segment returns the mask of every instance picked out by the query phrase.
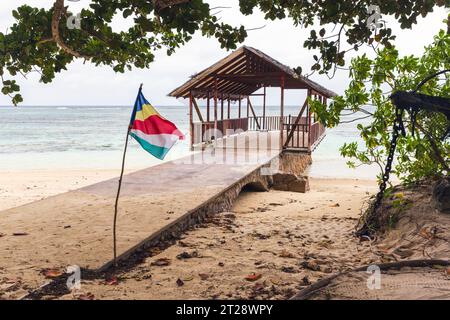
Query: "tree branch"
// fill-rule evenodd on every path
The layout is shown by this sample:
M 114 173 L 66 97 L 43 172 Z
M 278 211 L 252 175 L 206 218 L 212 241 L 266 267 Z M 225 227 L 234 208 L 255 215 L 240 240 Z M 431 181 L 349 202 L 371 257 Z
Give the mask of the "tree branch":
M 159 10 L 175 5 L 186 3 L 190 2 L 190 0 L 154 0 L 155 9 L 156 8 Z
M 53 14 L 51 27 L 52 31 L 52 38 L 61 49 L 65 52 L 69 54 L 78 58 L 83 58 L 87 60 L 91 59 L 91 57 L 82 54 L 72 49 L 66 45 L 60 36 L 59 28 L 59 24 L 62 16 L 66 10 L 64 6 L 64 0 L 56 0 L 54 4 L 53 10 Z

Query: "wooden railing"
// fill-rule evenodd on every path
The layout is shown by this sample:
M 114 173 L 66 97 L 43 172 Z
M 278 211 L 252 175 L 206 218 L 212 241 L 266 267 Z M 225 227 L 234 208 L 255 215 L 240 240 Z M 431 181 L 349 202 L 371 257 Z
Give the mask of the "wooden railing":
M 325 127 L 322 123 L 318 122 L 316 122 L 311 125 L 311 131 L 309 136 L 310 140 L 310 149 L 311 151 L 314 150 L 317 145 L 325 134 Z
M 198 144 L 208 142 L 220 137 L 227 136 L 242 132 L 263 130 L 272 131 L 276 131 L 280 130 L 280 116 L 259 116 L 255 117 L 217 120 L 217 128 L 218 132 L 214 131 L 215 125 L 214 121 L 193 123 L 193 144 Z M 322 124 L 318 122 L 308 125 L 308 118 L 302 117 L 296 125 L 296 117 L 290 116 L 284 116 L 284 139 L 283 144 L 285 148 L 313 150 L 325 133 L 325 128 Z M 293 129 L 292 135 L 288 141 L 289 134 Z
M 304 148 L 308 148 L 308 132 L 309 126 L 305 123 L 294 124 L 292 123 L 286 123 L 284 126 L 285 131 L 284 135 L 285 141 L 283 141 L 284 148 L 297 148 L 295 149 Z M 289 133 L 293 130 L 293 133 L 291 137 L 289 137 Z
M 217 121 L 217 128 L 218 132 L 215 132 L 215 122 L 213 121 L 199 123 L 194 123 L 194 137 L 193 141 L 195 145 L 196 144 L 210 141 L 214 139 L 216 134 L 217 138 L 218 137 L 229 135 L 241 132 L 249 131 L 249 118 L 237 118 L 235 119 L 226 119 Z
M 259 116 L 255 117 L 253 117 L 249 118 L 249 130 L 262 130 L 273 131 L 280 130 L 280 123 L 281 117 L 279 116 L 267 116 L 265 117 Z M 283 117 L 285 124 L 287 120 L 288 122 L 288 117 L 285 116 Z
M 305 149 L 312 152 L 325 133 L 325 127 L 319 122 L 313 123 L 310 128 L 304 120 L 305 119 L 301 119 L 297 125 L 294 123 L 288 123 L 284 125 L 285 131 L 285 135 L 284 148 Z M 289 134 L 293 129 L 293 133 L 288 141 L 287 139 Z

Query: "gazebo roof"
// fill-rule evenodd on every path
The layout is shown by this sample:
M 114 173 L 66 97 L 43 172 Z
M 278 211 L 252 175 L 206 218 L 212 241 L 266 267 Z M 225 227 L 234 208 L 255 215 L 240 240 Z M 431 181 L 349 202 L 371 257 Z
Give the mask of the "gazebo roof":
M 314 92 L 329 98 L 336 96 L 336 94 L 317 83 L 303 76 L 297 74 L 289 67 L 281 63 L 262 52 L 252 47 L 243 46 L 233 52 L 208 68 L 195 75 L 188 81 L 181 86 L 171 92 L 169 96 L 180 98 L 188 98 L 191 91 L 194 97 L 203 98 L 214 93 L 216 88 L 219 95 L 222 94 L 232 96 L 235 100 L 237 96 L 248 96 L 264 86 L 271 87 L 281 87 L 282 77 L 284 77 L 284 89 L 310 89 Z

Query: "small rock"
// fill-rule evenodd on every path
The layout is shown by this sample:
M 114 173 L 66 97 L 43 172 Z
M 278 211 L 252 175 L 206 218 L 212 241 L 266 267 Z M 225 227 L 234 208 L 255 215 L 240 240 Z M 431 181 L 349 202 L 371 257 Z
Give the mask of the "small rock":
M 179 287 L 184 285 L 184 281 L 179 278 L 178 278 L 176 282 L 177 286 L 179 286 Z
M 282 272 L 289 273 L 296 273 L 295 269 L 293 268 L 295 267 L 289 266 L 290 267 L 283 266 L 281 269 Z
M 323 270 L 324 273 L 332 273 L 332 268 L 330 267 L 325 267 Z
M 305 261 L 301 263 L 301 266 L 307 269 L 314 271 L 320 271 L 320 266 L 316 263 L 318 262 L 312 261 Z
M 302 278 L 302 284 L 305 285 L 310 285 L 311 283 L 311 282 L 308 277 L 309 276 L 306 276 Z
M 177 255 L 177 259 L 183 260 L 181 259 L 187 259 L 199 257 L 199 255 L 197 251 L 193 251 L 192 253 L 184 252 L 181 253 Z
M 171 262 L 170 259 L 166 258 L 160 258 L 150 264 L 153 266 L 166 266 L 170 265 Z

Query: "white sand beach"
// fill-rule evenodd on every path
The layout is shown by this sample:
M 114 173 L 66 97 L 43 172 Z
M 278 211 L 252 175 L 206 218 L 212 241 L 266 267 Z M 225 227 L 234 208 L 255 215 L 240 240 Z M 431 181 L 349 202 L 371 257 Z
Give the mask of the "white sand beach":
M 48 169 L 46 170 L 34 170 L 0 171 L 0 211 L 19 206 L 24 204 L 43 199 L 47 197 L 79 188 L 115 177 L 119 174 L 118 170 L 107 169 L 109 170 L 85 169 L 72 170 L 62 169 Z

